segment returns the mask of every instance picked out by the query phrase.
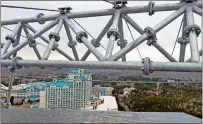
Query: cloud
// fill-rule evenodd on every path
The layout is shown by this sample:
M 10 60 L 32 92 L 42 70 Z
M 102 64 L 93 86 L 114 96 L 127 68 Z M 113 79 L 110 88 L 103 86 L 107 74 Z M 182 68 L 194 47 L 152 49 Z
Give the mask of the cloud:
M 112 5 L 102 1 L 42 1 L 2 1 L 2 5 L 10 5 L 31 7 L 51 9 L 56 9 L 60 7 L 69 6 L 73 8 L 72 12 L 79 12 L 95 10 L 107 9 L 112 8 Z M 167 26 L 157 33 L 158 43 L 171 54 L 182 18 L 181 16 Z M 167 12 L 155 12 L 154 16 L 149 16 L 148 13 L 143 13 L 129 14 L 130 17 L 144 29 L 144 28 L 148 26 L 153 27 L 162 21 L 175 11 L 169 11 Z M 77 21 L 89 32 L 96 38 L 102 30 L 110 18 L 110 16 L 104 16 L 100 17 L 79 18 L 75 19 Z M 43 13 L 46 15 L 53 15 L 58 13 L 53 12 L 30 10 L 26 10 L 6 8 L 1 8 L 1 20 L 9 20 L 19 18 L 23 18 L 34 17 L 39 13 Z M 153 61 L 168 61 L 157 49 L 152 46 L 147 46 L 146 41 L 138 47 L 143 58 L 144 57 L 149 57 Z M 67 42 L 68 44 L 68 39 L 64 28 L 61 29 L 60 35 L 61 39 L 59 42 L 59 48 L 61 49 L 74 58 L 72 50 L 68 47 Z M 27 46 L 18 52 L 19 57 L 20 55 L 24 59 L 37 59 L 37 58 L 33 50 Z M 141 61 L 140 57 L 136 48 L 127 54 L 127 61 Z M 77 43 L 77 48 L 80 59 L 87 50 L 86 45 L 79 43 Z M 128 42 L 129 43 L 133 41 L 128 29 L 124 20 L 123 21 L 124 35 Z M 66 60 L 66 58 L 54 51 L 52 51 L 49 60 Z M 148 1 L 129 1 L 127 6 L 133 6 L 148 5 Z M 5 42 L 5 36 L 11 33 L 3 28 L 1 28 L 1 42 Z M 180 45 L 177 43 L 174 53 L 174 57 L 177 61 L 179 58 Z M 103 40 L 102 38 L 101 43 L 106 49 L 109 40 L 105 34 Z M 195 14 L 194 15 L 196 25 L 201 25 L 201 17 Z M 130 26 L 133 36 L 136 39 L 141 35 Z M 190 48 L 188 43 L 186 50 L 185 59 L 190 58 Z M 155 4 L 176 3 L 178 1 L 156 1 Z M 44 26 L 37 23 L 30 23 L 35 29 L 39 29 Z M 39 50 L 42 57 L 45 50 L 45 47 L 38 45 L 37 47 Z M 114 49 L 113 53 L 117 53 L 120 49 L 115 41 Z M 92 53 L 86 60 L 91 61 L 97 60 Z M 54 31 L 54 27 L 43 35 L 48 38 L 49 33 Z M 37 41 L 45 45 L 48 45 L 44 41 L 37 37 Z M 199 49 L 201 49 L 201 34 L 198 38 Z M 100 46 L 98 49 L 105 56 L 105 50 Z M 14 30 L 15 25 L 10 25 L 8 26 L 4 26 Z M 21 38 L 20 42 L 24 42 L 25 38 Z M 91 41 L 92 38 L 89 36 L 88 40 Z M 75 38 L 75 35 L 72 31 L 73 38 Z M 8 49 L 10 50 L 13 48 L 11 47 Z M 50 23 L 49 21 L 44 24 Z M 78 25 L 77 27 L 82 30 Z M 25 35 L 24 32 L 21 34 Z

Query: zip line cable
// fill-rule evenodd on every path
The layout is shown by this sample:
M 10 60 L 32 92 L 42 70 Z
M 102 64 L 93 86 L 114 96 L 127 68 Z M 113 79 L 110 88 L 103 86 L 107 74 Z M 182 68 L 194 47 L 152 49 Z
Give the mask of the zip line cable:
M 183 23 L 184 18 L 183 16 L 183 19 L 182 19 L 180 27 L 178 32 L 174 46 L 172 52 L 171 57 L 173 55 L 175 48 L 175 47 L 177 43 L 179 34 Z
M 135 40 L 133 36 L 129 26 L 126 20 L 125 21 L 127 26 L 133 40 L 134 41 Z M 136 47 L 139 55 L 142 61 L 142 57 L 138 47 Z
M 5 5 L 1 5 L 1 7 L 12 8 L 26 9 L 39 10 L 50 11 L 61 12 L 59 10 L 45 9 L 39 8 L 25 7 L 15 6 Z

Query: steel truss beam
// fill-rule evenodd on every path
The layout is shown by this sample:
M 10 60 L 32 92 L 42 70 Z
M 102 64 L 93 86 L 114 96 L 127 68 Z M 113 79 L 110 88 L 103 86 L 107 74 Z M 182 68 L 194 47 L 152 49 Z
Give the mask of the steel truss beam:
M 66 15 L 70 18 L 78 18 L 93 17 L 100 16 L 113 15 L 115 11 L 115 9 L 106 9 L 104 10 L 97 10 L 93 11 L 77 12 L 67 13 Z M 180 8 L 186 4 L 187 3 L 173 3 L 169 4 L 166 4 L 156 5 L 155 4 L 153 8 L 154 12 L 167 11 L 172 11 L 180 9 Z M 121 9 L 121 13 L 127 14 L 134 13 L 140 13 L 149 12 L 148 7 L 148 5 L 143 5 L 145 6 L 141 6 L 127 7 Z M 19 21 L 28 23 L 35 22 L 39 22 L 39 19 L 36 17 L 32 17 L 30 18 L 19 19 L 7 20 L 1 21 L 1 25 L 8 25 L 17 24 Z M 57 15 L 47 16 L 42 16 L 40 19 L 40 20 L 45 21 L 50 21 L 55 19 L 59 17 L 61 15 L 59 14 L 55 14 Z M 202 8 L 202 2 L 195 2 L 190 4 L 193 6 L 199 6 L 197 7 Z
M 60 61 L 48 60 L 50 61 L 42 60 L 18 60 L 17 62 L 17 66 L 28 67 L 47 67 L 66 68 L 78 68 L 97 69 L 110 69 L 129 70 L 141 70 L 141 68 L 145 68 L 145 64 L 142 63 L 138 61 L 139 62 L 118 62 L 120 61 L 115 62 L 103 61 L 104 62 L 90 61 L 85 61 L 87 62 L 81 61 Z M 172 62 L 174 63 L 168 62 L 150 62 L 149 71 L 171 71 L 190 72 L 202 72 L 202 70 L 201 63 L 186 63 Z M 12 62 L 12 60 L 2 60 L 1 62 L 1 66 L 11 66 Z

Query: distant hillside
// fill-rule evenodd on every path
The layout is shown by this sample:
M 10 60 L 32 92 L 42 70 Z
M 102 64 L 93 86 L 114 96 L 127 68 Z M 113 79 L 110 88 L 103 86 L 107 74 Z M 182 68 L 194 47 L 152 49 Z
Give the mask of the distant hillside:
M 202 73 L 194 72 L 161 72 L 157 71 L 152 73 L 148 76 L 146 77 L 155 77 L 167 79 L 183 79 L 200 80 L 201 82 Z M 66 68 L 61 69 L 53 68 L 49 68 L 41 69 L 36 67 L 33 67 L 29 68 L 24 68 L 18 71 L 17 75 L 41 75 L 39 76 L 46 75 L 53 75 L 68 74 L 68 69 Z M 146 76 L 142 74 L 141 69 L 140 71 L 126 70 L 119 70 L 101 69 L 89 69 L 89 73 L 90 72 L 93 74 L 98 74 L 112 76 Z M 2 76 L 6 76 L 10 73 L 8 69 L 3 67 L 1 69 L 1 74 Z

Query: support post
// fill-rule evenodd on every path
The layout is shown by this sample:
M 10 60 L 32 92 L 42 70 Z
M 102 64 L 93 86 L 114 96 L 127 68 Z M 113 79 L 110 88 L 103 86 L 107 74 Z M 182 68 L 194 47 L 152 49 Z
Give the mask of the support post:
M 113 22 L 112 26 L 108 32 L 107 31 L 107 36 L 109 39 L 109 40 L 105 56 L 105 59 L 109 59 L 112 55 L 114 44 L 114 43 L 120 36 L 120 34 L 117 28 L 118 28 L 118 26 L 120 15 L 120 10 L 118 9 L 116 9 Z
M 127 45 L 127 40 L 124 40 L 124 35 L 123 28 L 123 24 L 122 17 L 120 17 L 119 20 L 118 28 L 120 33 L 120 38 L 117 42 L 117 45 L 121 47 L 119 48 L 122 49 Z M 126 55 L 125 55 L 122 57 L 122 61 L 126 61 Z
M 58 48 L 58 43 L 55 42 L 57 42 L 61 39 L 60 38 L 59 34 L 63 24 L 63 21 L 62 16 L 59 21 L 57 27 L 56 25 L 55 31 L 49 34 L 49 37 L 50 41 L 43 55 L 42 60 L 47 60 L 49 58 L 51 51 L 56 49 L 57 46 Z
M 19 50 L 25 46 L 29 43 L 29 41 L 27 38 L 25 41 L 13 48 L 13 49 L 2 56 L 1 59 L 5 59 L 9 57 L 15 52 Z M 59 21 L 57 20 L 59 19 L 55 20 L 43 28 L 41 29 L 33 35 L 34 40 L 35 39 L 45 32 L 51 28 L 55 25 L 57 25 L 55 24 Z
M 202 56 L 202 48 L 199 52 L 199 55 Z M 189 59 L 184 62 L 191 62 L 191 58 L 189 58 Z
M 192 7 L 188 7 L 186 10 L 186 17 L 187 23 L 187 27 L 185 27 L 184 32 L 185 30 L 185 35 L 188 36 L 189 36 L 190 49 L 191 53 L 191 61 L 194 62 L 198 62 L 200 61 L 199 54 L 198 50 L 197 37 L 200 33 L 200 28 L 196 25 L 194 23 L 194 19 Z
M 65 22 L 64 25 L 66 32 L 67 35 L 69 40 L 68 45 L 72 50 L 74 55 L 76 61 L 77 60 L 78 62 L 79 59 L 77 51 L 75 46 L 77 45 L 77 42 L 73 40 L 70 29 L 69 28 L 67 24 Z M 64 20 L 63 19 L 63 21 L 64 21 Z
M 10 100 L 12 88 L 14 80 L 15 74 L 15 72 L 11 72 L 10 77 L 9 75 L 9 80 L 8 93 L 6 105 L 7 108 L 11 107 L 10 106 Z
M 182 33 L 182 37 L 178 39 L 178 43 L 180 43 L 180 49 L 179 62 L 184 62 L 185 56 L 186 44 L 187 46 L 188 41 L 188 37 L 185 36 L 184 31 L 184 30 L 187 25 L 186 15 L 184 13 L 183 20 Z
M 147 33 L 145 33 L 139 37 L 134 41 L 129 44 L 124 48 L 118 52 L 113 55 L 109 60 L 116 61 L 121 57 L 126 54 L 139 45 L 146 40 L 150 38 L 151 34 L 150 34 L 146 32 Z M 175 12 L 167 18 L 158 24 L 153 28 L 154 32 L 157 33 L 159 31 L 174 20 L 182 14 L 185 10 L 186 6 L 183 7 L 177 11 Z
M 73 30 L 76 35 L 76 40 L 80 43 L 84 43 L 87 48 L 90 49 L 95 56 L 98 60 L 104 60 L 104 58 L 102 54 L 87 40 L 88 36 L 86 32 L 82 31 L 79 31 L 75 26 L 68 18 L 69 17 L 64 16 L 64 22 L 67 23 L 68 26 Z
M 101 40 L 104 36 L 112 24 L 113 20 L 113 15 L 106 25 L 102 31 L 99 35 L 96 40 L 94 38 L 91 42 L 96 48 L 100 46 L 100 42 Z M 88 49 L 86 53 L 85 53 L 81 59 L 81 61 L 85 61 L 90 54 L 92 52 Z
M 16 42 L 15 37 L 18 33 L 22 25 L 21 21 L 20 23 L 19 21 L 18 23 L 11 34 L 11 35 L 6 36 L 5 40 L 6 38 L 6 41 L 4 47 L 3 46 L 1 55 L 2 56 L 7 53 L 7 51 L 11 43 L 15 43 Z

